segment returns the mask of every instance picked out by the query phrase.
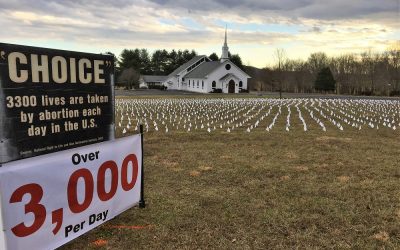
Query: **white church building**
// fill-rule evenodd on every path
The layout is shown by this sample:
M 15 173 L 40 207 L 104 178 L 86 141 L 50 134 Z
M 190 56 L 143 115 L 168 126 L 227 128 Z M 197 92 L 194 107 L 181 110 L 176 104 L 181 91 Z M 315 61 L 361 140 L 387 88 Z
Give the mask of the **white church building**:
M 250 76 L 229 60 L 228 54 L 229 50 L 227 43 L 227 33 L 225 30 L 225 41 L 222 50 L 222 55 L 220 61 L 212 61 L 206 56 L 196 56 L 189 61 L 182 65 L 167 76 L 142 76 L 140 80 L 140 87 L 147 87 L 151 84 L 163 85 L 167 87 L 167 89 L 204 93 L 215 92 L 219 91 L 223 93 L 238 93 L 242 90 L 248 90 L 247 82 Z

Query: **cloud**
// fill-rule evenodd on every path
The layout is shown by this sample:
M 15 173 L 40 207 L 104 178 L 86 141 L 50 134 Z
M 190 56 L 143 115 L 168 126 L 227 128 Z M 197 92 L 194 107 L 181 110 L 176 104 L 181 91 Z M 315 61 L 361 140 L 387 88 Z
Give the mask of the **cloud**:
M 296 17 L 326 19 L 349 18 L 351 19 L 371 14 L 382 13 L 390 13 L 395 16 L 399 9 L 397 0 L 367 1 L 357 0 L 353 1 L 343 0 L 328 1 L 322 0 L 282 0 L 278 1 L 274 0 L 249 0 L 245 1 L 239 0 L 205 0 L 201 1 L 193 0 L 149 0 L 165 8 L 196 10 L 194 11 L 213 11 L 217 10 L 226 11 L 234 11 L 238 13 L 243 12 L 247 13 L 250 11 L 254 13 L 271 12 L 280 12 L 281 14 Z
M 329 1 L 315 0 L 193 0 L 52 0 L 0 0 L 0 27 L 4 27 L 0 33 L 0 40 L 4 42 L 12 42 L 25 44 L 33 41 L 36 46 L 54 44 L 56 48 L 60 43 L 67 46 L 72 44 L 76 47 L 89 48 L 99 48 L 100 52 L 113 49 L 118 53 L 124 48 L 143 47 L 157 49 L 169 48 L 184 49 L 198 49 L 200 53 L 208 53 L 212 49 L 219 54 L 224 32 L 224 25 L 228 23 L 229 35 L 229 46 L 233 49 L 232 53 L 242 53 L 245 62 L 254 60 L 260 63 L 270 57 L 259 57 L 258 51 L 269 51 L 277 47 L 285 47 L 291 50 L 313 51 L 313 49 L 334 51 L 340 49 L 347 50 L 351 48 L 357 50 L 375 46 L 380 49 L 400 38 L 399 9 L 397 0 L 367 1 L 356 0 L 354 1 L 342 0 Z M 257 51 L 253 55 L 251 51 Z

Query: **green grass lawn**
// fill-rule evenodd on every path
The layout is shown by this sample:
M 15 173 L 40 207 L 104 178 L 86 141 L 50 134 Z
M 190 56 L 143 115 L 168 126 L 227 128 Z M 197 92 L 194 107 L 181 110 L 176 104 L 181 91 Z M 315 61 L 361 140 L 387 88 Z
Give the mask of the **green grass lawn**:
M 191 132 L 173 131 L 169 133 L 151 132 L 145 134 L 144 151 L 146 209 L 133 208 L 66 245 L 62 249 L 260 249 L 291 249 L 344 248 L 373 249 L 377 248 L 400 249 L 400 132 L 384 129 L 347 129 L 341 131 L 331 126 L 324 133 L 316 123 L 310 123 L 308 132 L 304 132 L 299 119 L 293 119 L 290 132 L 285 131 L 285 115 L 283 113 L 272 131 L 267 132 L 263 129 L 257 129 L 249 133 L 238 131 L 227 133 L 221 130 L 209 134 L 203 130 Z

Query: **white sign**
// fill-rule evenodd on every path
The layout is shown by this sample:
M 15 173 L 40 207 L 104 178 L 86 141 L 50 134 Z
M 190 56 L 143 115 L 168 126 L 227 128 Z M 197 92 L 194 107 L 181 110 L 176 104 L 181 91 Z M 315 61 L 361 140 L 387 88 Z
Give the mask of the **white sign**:
M 140 134 L 116 140 L 91 145 L 4 164 L 0 169 L 0 186 L 2 217 L 0 243 L 0 249 L 54 249 L 66 243 L 139 203 L 141 186 L 140 180 L 142 156 Z

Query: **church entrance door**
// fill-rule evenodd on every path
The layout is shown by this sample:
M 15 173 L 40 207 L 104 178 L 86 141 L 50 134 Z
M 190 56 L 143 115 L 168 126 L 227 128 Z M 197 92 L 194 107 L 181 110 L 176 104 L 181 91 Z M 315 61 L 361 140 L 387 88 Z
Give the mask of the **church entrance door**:
M 228 93 L 235 93 L 235 84 L 234 80 L 230 80 L 229 82 L 228 89 Z

